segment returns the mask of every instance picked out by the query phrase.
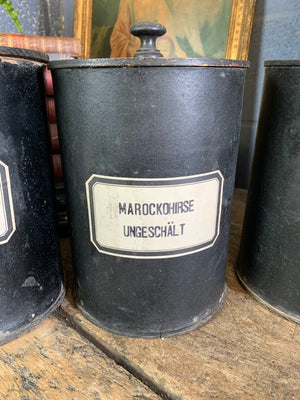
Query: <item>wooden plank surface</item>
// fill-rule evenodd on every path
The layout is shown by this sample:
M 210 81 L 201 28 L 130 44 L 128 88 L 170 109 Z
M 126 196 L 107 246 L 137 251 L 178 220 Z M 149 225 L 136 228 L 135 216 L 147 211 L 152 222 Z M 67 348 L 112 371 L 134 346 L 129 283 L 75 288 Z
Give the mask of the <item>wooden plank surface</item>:
M 170 400 L 207 400 L 212 399 L 229 400 L 300 400 L 300 326 L 272 313 L 248 295 L 238 283 L 233 269 L 238 249 L 245 202 L 245 191 L 235 191 L 230 244 L 227 267 L 228 296 L 220 313 L 207 324 L 188 334 L 162 340 L 139 339 L 127 338 L 106 332 L 88 321 L 75 306 L 71 295 L 72 273 L 70 246 L 68 239 L 62 240 L 62 258 L 68 279 L 68 294 L 59 310 L 30 332 L 0 347 L 0 400 L 120 400 L 149 400 L 162 398 Z
M 74 328 L 126 368 L 134 375 L 162 393 L 163 398 L 178 400 L 225 399 L 236 400 L 256 399 L 285 400 L 300 399 L 300 326 L 271 312 L 248 295 L 241 287 L 237 281 L 233 268 L 238 251 L 245 200 L 245 191 L 236 191 L 226 278 L 228 285 L 228 296 L 220 313 L 207 324 L 188 334 L 166 339 L 141 339 L 127 338 L 104 331 L 88 321 L 74 305 L 70 290 L 60 309 L 61 315 L 67 318 Z M 67 242 L 63 244 L 63 257 L 66 270 L 71 273 L 70 253 Z
M 90 342 L 65 323 L 52 315 L 37 327 L 24 335 L 0 347 L 0 400 L 7 400 L 143 400 L 156 400 L 160 398 L 138 380 L 108 357 Z

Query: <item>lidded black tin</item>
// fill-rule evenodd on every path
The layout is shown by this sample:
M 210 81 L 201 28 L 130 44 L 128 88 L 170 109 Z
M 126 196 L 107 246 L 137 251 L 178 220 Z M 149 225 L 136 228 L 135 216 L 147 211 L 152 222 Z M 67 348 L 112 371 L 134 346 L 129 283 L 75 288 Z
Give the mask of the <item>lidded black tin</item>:
M 127 59 L 102 59 L 58 61 L 49 63 L 53 78 L 59 131 L 72 232 L 73 261 L 75 272 L 75 291 L 77 304 L 87 317 L 105 329 L 128 336 L 161 337 L 189 331 L 206 322 L 218 311 L 224 300 L 226 292 L 225 272 L 232 200 L 239 138 L 244 79 L 247 62 L 227 60 L 193 59 L 164 59 L 154 46 L 155 38 L 166 31 L 160 24 L 145 23 L 132 28 L 132 32 L 141 37 L 142 45 L 135 58 Z
M 43 87 L 43 70 L 48 59 L 45 54 L 26 50 L 0 47 L 0 214 L 0 344 L 12 339 L 36 325 L 58 306 L 64 295 L 59 259 L 52 189 L 47 142 L 45 103 Z
M 300 116 L 300 60 L 275 60 L 265 62 L 265 72 L 262 98 L 253 163 L 252 168 L 241 245 L 236 270 L 241 282 L 256 298 L 274 311 L 299 323 L 300 319 L 300 259 L 299 254 L 300 232 Z

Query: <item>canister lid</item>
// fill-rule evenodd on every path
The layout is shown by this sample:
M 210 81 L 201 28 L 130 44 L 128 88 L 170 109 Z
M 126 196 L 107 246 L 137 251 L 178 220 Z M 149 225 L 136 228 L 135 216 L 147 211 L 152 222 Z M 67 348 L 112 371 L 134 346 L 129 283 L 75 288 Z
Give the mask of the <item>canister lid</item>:
M 0 57 L 4 57 L 15 58 L 24 59 L 39 62 L 46 63 L 50 60 L 49 59 L 48 55 L 44 53 L 32 50 L 18 48 L 10 47 L 0 46 Z
M 92 59 L 70 60 L 60 60 L 49 62 L 49 69 L 91 68 L 106 68 L 119 67 L 123 68 L 130 67 L 219 67 L 242 68 L 248 68 L 250 65 L 249 61 L 222 59 L 194 58 L 178 59 L 180 58 L 165 58 L 156 47 L 156 39 L 166 33 L 166 28 L 160 24 L 149 22 L 145 22 L 134 25 L 129 31 L 134 35 L 140 38 L 141 42 L 141 47 L 132 58 L 112 58 Z
M 265 61 L 264 62 L 264 66 L 267 67 L 287 67 L 300 66 L 300 60 L 267 60 Z

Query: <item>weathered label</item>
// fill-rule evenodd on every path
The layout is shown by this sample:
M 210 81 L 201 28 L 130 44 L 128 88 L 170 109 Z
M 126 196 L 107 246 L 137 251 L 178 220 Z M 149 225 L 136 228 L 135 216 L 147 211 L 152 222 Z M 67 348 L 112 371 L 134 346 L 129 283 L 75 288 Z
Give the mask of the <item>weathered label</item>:
M 86 183 L 86 188 L 91 241 L 100 252 L 121 257 L 136 258 L 163 258 L 176 257 L 201 251 L 209 247 L 213 246 L 219 234 L 222 201 L 223 177 L 219 170 L 209 173 L 184 177 L 157 179 L 116 178 L 108 176 L 92 175 Z
M 15 222 L 13 206 L 11 191 L 11 187 L 9 174 L 9 170 L 7 165 L 0 161 L 0 245 L 8 242 L 15 230 Z

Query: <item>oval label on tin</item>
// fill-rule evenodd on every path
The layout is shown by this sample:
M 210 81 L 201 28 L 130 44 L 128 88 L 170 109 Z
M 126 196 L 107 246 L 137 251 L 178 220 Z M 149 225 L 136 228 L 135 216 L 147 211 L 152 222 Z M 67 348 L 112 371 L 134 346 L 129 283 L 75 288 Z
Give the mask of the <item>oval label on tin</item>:
M 219 234 L 222 203 L 223 183 L 224 179 L 220 171 L 214 171 L 210 173 L 183 177 L 156 179 L 124 178 L 96 175 L 92 175 L 86 183 L 86 187 L 90 232 L 90 239 L 99 252 L 120 257 L 135 258 L 164 258 L 177 257 L 201 251 L 213 246 Z
M 0 245 L 7 243 L 14 232 L 16 228 L 15 227 L 15 222 L 13 206 L 11 191 L 11 187 L 9 174 L 9 170 L 7 165 L 0 161 Z

